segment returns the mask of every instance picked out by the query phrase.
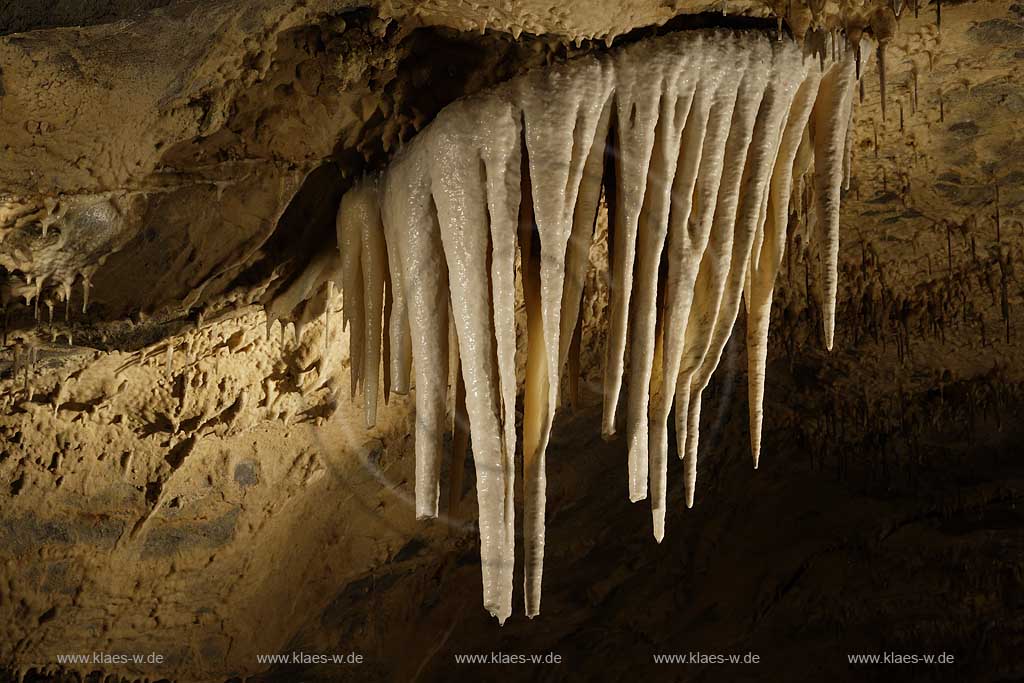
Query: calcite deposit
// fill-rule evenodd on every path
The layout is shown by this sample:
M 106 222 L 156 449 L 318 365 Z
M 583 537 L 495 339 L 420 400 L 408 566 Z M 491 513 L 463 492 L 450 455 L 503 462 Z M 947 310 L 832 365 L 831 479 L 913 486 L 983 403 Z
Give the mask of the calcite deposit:
M 21 3 L 0 14 L 0 680 L 310 680 L 597 679 L 858 680 L 891 672 L 849 663 L 848 653 L 954 653 L 948 667 L 900 669 L 909 679 L 998 680 L 1022 677 L 1020 450 L 1024 366 L 1017 327 L 1024 253 L 1023 8 L 1011 2 L 917 3 L 462 1 L 103 0 L 86 3 Z M 757 666 L 657 664 L 654 654 L 756 652 Z M 470 666 L 460 656 L 558 653 L 561 664 Z

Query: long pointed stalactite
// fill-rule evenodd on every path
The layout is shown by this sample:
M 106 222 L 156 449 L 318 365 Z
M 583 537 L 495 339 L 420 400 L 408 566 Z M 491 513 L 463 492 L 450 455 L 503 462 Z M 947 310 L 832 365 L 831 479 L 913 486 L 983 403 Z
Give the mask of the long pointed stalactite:
M 450 387 L 468 418 L 476 480 L 485 607 L 502 622 L 512 613 L 518 394 L 522 391 L 522 456 L 526 614 L 540 612 L 545 522 L 545 454 L 565 371 L 578 374 L 583 292 L 602 196 L 608 211 L 610 299 L 605 356 L 603 431 L 610 437 L 625 417 L 628 495 L 634 502 L 650 496 L 655 538 L 663 539 L 667 501 L 668 420 L 675 407 L 677 443 L 685 464 L 685 504 L 694 504 L 701 397 L 718 365 L 742 304 L 746 306 L 751 440 L 755 468 L 759 460 L 770 312 L 775 283 L 786 247 L 792 199 L 809 190 L 815 199 L 805 210 L 819 259 L 825 345 L 831 348 L 834 336 L 840 196 L 850 149 L 847 136 L 863 50 L 831 43 L 807 56 L 795 43 L 753 33 L 697 31 L 652 38 L 605 55 L 583 57 L 449 105 L 376 177 L 365 178 L 344 196 L 338 216 L 338 279 L 350 338 L 353 396 L 361 387 L 368 426 L 374 423 L 378 390 L 416 393 L 416 516 L 423 519 L 439 515 L 440 475 Z M 525 301 L 525 384 L 517 385 L 517 281 Z M 463 472 L 456 462 L 449 508 L 456 515 Z M 465 454 L 466 428 L 456 423 L 455 451 Z M 623 383 L 628 387 L 624 411 L 618 409 Z

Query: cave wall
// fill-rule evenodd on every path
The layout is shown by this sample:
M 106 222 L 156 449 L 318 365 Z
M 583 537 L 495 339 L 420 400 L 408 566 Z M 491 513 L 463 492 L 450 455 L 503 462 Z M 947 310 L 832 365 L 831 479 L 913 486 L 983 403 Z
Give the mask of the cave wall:
M 1019 454 L 1023 362 L 1016 322 L 1024 241 L 1022 142 L 1024 9 L 1009 1 L 955 4 L 907 10 L 887 51 L 887 112 L 882 120 L 879 80 L 869 73 L 857 111 L 850 186 L 843 196 L 841 270 L 835 350 L 826 354 L 804 235 L 791 235 L 773 319 L 762 467 L 750 470 L 743 345 L 730 344 L 704 414 L 701 486 L 694 509 L 683 506 L 681 464 L 673 460 L 666 542 L 652 542 L 647 507 L 626 501 L 624 440 L 600 440 L 601 317 L 608 293 L 596 272 L 588 282 L 586 316 L 593 326 L 581 404 L 560 413 L 550 454 L 548 566 L 543 616 L 495 625 L 482 609 L 472 489 L 453 520 L 415 522 L 409 398 L 394 396 L 371 432 L 348 394 L 347 340 L 336 301 L 314 300 L 301 337 L 293 325 L 267 324 L 260 302 L 284 286 L 331 230 L 340 194 L 365 171 L 380 167 L 448 102 L 532 69 L 605 47 L 604 38 L 719 5 L 636 2 L 618 11 L 590 3 L 401 3 L 371 8 L 328 0 L 296 4 L 263 1 L 58 4 L 4 13 L 0 28 L 0 264 L 8 275 L 45 275 L 40 324 L 19 283 L 4 294 L 5 346 L 0 362 L 0 667 L 9 678 L 55 675 L 55 653 L 115 649 L 166 654 L 166 669 L 111 667 L 102 674 L 183 680 L 337 680 L 337 669 L 260 666 L 256 654 L 292 651 L 362 651 L 368 662 L 345 676 L 360 680 L 446 680 L 466 673 L 453 663 L 453 652 L 561 652 L 567 664 L 535 670 L 472 669 L 473 677 L 608 678 L 645 674 L 699 680 L 768 680 L 784 669 L 789 680 L 891 680 L 891 671 L 850 668 L 846 652 L 894 650 L 956 652 L 958 665 L 906 674 L 934 680 L 999 680 L 1021 676 L 1022 496 Z M 649 654 L 690 650 L 760 652 L 757 669 L 655 668 Z M 17 217 L 50 211 L 56 198 L 68 207 L 46 229 Z M 767 15 L 767 8 L 728 4 L 728 12 Z M 23 361 L 29 344 L 38 348 L 27 381 Z M 108 206 L 98 227 L 87 207 Z M 60 296 L 70 274 L 70 303 Z

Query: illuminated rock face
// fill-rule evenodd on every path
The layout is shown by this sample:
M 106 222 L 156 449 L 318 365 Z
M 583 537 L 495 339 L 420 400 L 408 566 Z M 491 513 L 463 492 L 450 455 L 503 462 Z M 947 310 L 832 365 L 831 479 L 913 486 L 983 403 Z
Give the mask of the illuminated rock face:
M 625 421 L 628 444 L 628 493 L 633 502 L 651 496 L 655 539 L 664 538 L 669 415 L 675 405 L 677 442 L 686 464 L 686 505 L 693 506 L 701 396 L 716 368 L 744 300 L 750 317 L 747 338 L 750 372 L 750 427 L 755 468 L 759 455 L 769 319 L 774 283 L 784 252 L 791 199 L 807 183 L 815 200 L 807 219 L 818 247 L 825 341 L 832 348 L 839 245 L 839 196 L 850 149 L 848 138 L 858 66 L 854 51 L 826 46 L 835 59 L 806 58 L 796 44 L 751 33 L 711 31 L 649 39 L 604 56 L 580 58 L 553 69 L 534 72 L 480 95 L 452 103 L 397 156 L 380 176 L 365 180 L 345 194 L 338 215 L 339 261 L 334 275 L 317 259 L 311 279 L 342 284 L 352 360 L 352 392 L 362 386 L 367 426 L 375 425 L 383 355 L 385 396 L 416 386 L 416 516 L 437 517 L 446 396 L 459 380 L 449 369 L 449 313 L 455 334 L 476 467 L 485 607 L 502 622 L 511 614 L 515 524 L 516 394 L 524 391 L 521 450 L 524 481 L 525 597 L 527 615 L 539 614 L 545 531 L 545 452 L 566 367 L 578 369 L 579 345 L 571 344 L 579 326 L 581 297 L 602 191 L 608 208 L 610 299 L 604 379 L 604 435 L 617 432 L 619 398 L 628 366 Z M 526 308 L 526 369 L 522 387 L 515 376 L 517 274 Z
M 956 680 L 985 680 L 1018 674 L 1020 580 L 1004 561 L 1024 554 L 1019 468 L 1024 378 L 1020 328 L 1024 155 L 1014 113 L 1023 111 L 1019 2 L 947 3 L 940 32 L 937 3 L 839 7 L 773 2 L 782 31 L 809 49 L 792 102 L 768 98 L 738 47 L 723 67 L 755 104 L 696 98 L 708 69 L 690 47 L 677 53 L 702 66 L 674 71 L 661 41 L 620 35 L 633 26 L 646 36 L 708 25 L 760 26 L 774 42 L 776 21 L 744 18 L 745 1 L 569 0 L 387 2 L 355 13 L 356 0 L 107 3 L 170 8 L 0 39 L 0 310 L 8 334 L 0 354 L 0 679 L 58 678 L 55 653 L 162 652 L 167 666 L 102 666 L 131 680 L 336 680 L 462 680 L 454 653 L 559 651 L 570 665 L 544 676 L 618 680 L 643 676 L 652 652 L 747 650 L 762 654 L 761 675 L 782 679 L 856 678 L 842 652 L 954 651 L 966 670 L 945 669 Z M 814 183 L 834 183 L 815 143 L 820 110 L 833 111 L 821 85 L 844 49 L 821 41 L 830 30 L 885 70 L 864 65 L 845 171 L 833 353 L 824 352 L 829 250 Z M 489 606 L 503 612 L 513 527 L 530 546 L 529 603 L 501 626 L 481 607 L 481 566 L 475 497 L 486 505 Z M 266 672 L 259 655 L 296 651 L 368 653 L 369 669 Z M 519 470 L 491 468 L 486 500 L 460 485 L 485 471 L 467 464 L 471 369 L 490 392 L 482 424 L 474 408 L 473 451 Z M 687 455 L 688 408 L 701 395 L 700 491 L 686 509 L 698 462 Z M 735 298 L 732 263 L 748 221 L 756 219 L 742 299 Z M 730 311 L 745 303 L 707 391 L 698 390 Z M 556 358 L 552 314 L 545 276 L 562 268 Z M 782 133 L 758 162 L 759 121 L 772 114 Z M 671 532 L 651 544 L 646 493 Z M 711 161 L 677 152 L 720 147 L 720 178 L 710 180 Z M 626 78 L 628 50 L 649 51 L 639 78 Z M 797 139 L 789 192 L 776 171 Z M 767 467 L 752 473 L 746 455 L 763 440 Z M 743 188 L 720 213 L 715 183 Z M 542 616 L 537 618 L 540 549 L 546 520 Z M 457 257 L 485 286 L 456 282 Z M 458 359 L 466 341 L 491 345 L 475 359 Z M 520 601 L 524 563 L 516 559 L 511 601 Z M 498 88 L 499 83 L 569 60 L 572 64 Z M 744 404 L 743 342 L 747 341 L 750 417 Z M 737 247 L 717 266 L 727 227 Z M 685 234 L 676 224 L 692 182 Z M 705 210 L 708 245 L 694 246 Z M 635 250 L 621 248 L 635 219 Z M 783 70 L 774 57 L 758 78 Z M 457 324 L 485 332 L 467 341 Z M 455 225 L 476 241 L 457 244 Z M 897 35 L 888 19 L 903 6 Z

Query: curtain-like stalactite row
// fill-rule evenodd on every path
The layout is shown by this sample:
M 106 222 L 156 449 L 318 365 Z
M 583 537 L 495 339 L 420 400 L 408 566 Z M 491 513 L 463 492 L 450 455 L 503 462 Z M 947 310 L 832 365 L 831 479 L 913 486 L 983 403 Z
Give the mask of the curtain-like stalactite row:
M 668 422 L 674 406 L 687 505 L 693 505 L 701 399 L 733 328 L 742 301 L 746 305 L 751 435 L 755 468 L 759 454 L 769 320 L 774 284 L 784 252 L 791 199 L 810 186 L 816 203 L 806 213 L 819 255 L 824 338 L 831 348 L 834 332 L 840 192 L 850 153 L 849 133 L 860 51 L 833 44 L 809 57 L 795 43 L 754 33 L 703 30 L 652 38 L 606 55 L 586 57 L 517 79 L 489 92 L 453 103 L 397 155 L 385 171 L 354 186 L 342 199 L 337 223 L 345 324 L 349 327 L 353 393 L 362 392 L 367 426 L 375 422 L 378 391 L 404 393 L 415 386 L 416 514 L 422 518 L 437 516 L 448 390 L 461 382 L 475 463 L 485 607 L 502 622 L 512 613 L 517 396 L 522 389 L 522 449 L 526 613 L 533 617 L 540 609 L 545 523 L 545 453 L 566 367 L 578 373 L 581 297 L 602 196 L 608 209 L 610 297 L 604 383 L 603 431 L 612 436 L 624 413 L 628 451 L 628 495 L 634 501 L 651 497 L 655 538 L 662 540 L 665 525 Z M 517 272 L 526 304 L 526 386 L 518 387 L 515 361 Z M 449 363 L 449 338 L 456 342 L 459 364 Z

